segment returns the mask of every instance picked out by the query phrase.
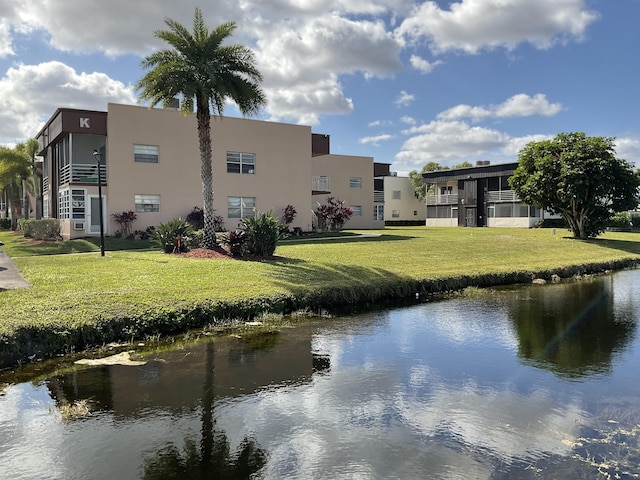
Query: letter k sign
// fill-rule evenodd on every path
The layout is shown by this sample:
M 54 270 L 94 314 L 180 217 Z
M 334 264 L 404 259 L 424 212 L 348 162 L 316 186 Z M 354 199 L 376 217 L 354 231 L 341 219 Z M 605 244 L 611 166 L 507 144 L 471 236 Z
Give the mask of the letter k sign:
M 79 120 L 80 124 L 80 128 L 90 128 L 90 118 L 80 118 Z

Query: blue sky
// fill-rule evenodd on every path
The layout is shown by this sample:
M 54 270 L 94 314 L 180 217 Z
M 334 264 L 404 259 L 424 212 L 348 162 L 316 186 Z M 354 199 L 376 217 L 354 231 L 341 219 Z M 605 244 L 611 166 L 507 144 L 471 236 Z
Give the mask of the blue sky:
M 466 161 L 489 160 L 493 163 L 516 161 L 518 151 L 529 141 L 553 137 L 559 132 L 583 131 L 590 135 L 616 137 L 618 156 L 640 165 L 639 82 L 640 78 L 637 48 L 640 44 L 640 0 L 470 0 L 417 2 L 405 0 L 283 0 L 259 1 L 125 0 L 0 0 L 0 144 L 11 145 L 34 136 L 57 107 L 105 110 L 108 102 L 137 103 L 133 84 L 143 73 L 138 66 L 142 57 L 163 45 L 153 38 L 153 31 L 164 28 L 164 18 L 172 18 L 191 28 L 194 8 L 199 5 L 210 27 L 232 20 L 239 25 L 232 40 L 254 48 L 268 102 L 259 119 L 311 125 L 316 133 L 330 134 L 333 153 L 372 156 L 378 162 L 387 162 L 402 175 L 431 161 L 450 166 Z M 235 117 L 238 111 L 231 105 L 224 113 Z

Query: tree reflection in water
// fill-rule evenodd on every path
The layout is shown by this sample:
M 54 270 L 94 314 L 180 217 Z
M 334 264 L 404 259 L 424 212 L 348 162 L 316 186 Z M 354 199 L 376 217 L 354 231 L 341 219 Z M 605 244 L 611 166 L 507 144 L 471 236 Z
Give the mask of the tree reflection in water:
M 143 480 L 200 479 L 239 479 L 260 478 L 259 472 L 267 464 L 267 454 L 257 443 L 254 438 L 248 436 L 243 439 L 235 453 L 231 454 L 229 442 L 224 432 L 215 428 L 215 419 L 213 414 L 215 365 L 214 360 L 215 354 L 213 342 L 208 342 L 206 349 L 206 373 L 203 388 L 202 423 L 202 437 L 199 450 L 195 442 L 189 438 L 185 440 L 184 455 L 173 444 L 159 450 L 154 457 L 145 460 Z

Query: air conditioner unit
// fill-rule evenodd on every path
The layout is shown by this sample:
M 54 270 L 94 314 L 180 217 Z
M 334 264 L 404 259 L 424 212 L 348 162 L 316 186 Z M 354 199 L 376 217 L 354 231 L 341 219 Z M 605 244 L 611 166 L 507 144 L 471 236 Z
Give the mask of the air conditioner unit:
M 74 222 L 74 227 L 73 225 L 74 230 L 84 230 L 85 228 L 85 224 L 82 222 Z

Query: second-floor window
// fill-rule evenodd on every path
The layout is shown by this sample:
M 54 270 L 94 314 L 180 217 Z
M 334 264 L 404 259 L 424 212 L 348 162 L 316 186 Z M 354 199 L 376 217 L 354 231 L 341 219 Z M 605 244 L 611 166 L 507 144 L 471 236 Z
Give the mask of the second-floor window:
M 350 185 L 349 183 L 350 188 L 361 188 L 362 186 L 362 178 L 360 177 L 351 177 L 350 180 Z
M 445 195 L 452 194 L 453 192 L 453 187 L 451 186 L 443 186 L 445 187 L 441 187 L 441 195 Z
M 250 174 L 255 174 L 255 154 L 251 153 L 231 152 L 227 152 L 227 173 Z
M 134 162 L 145 163 L 158 163 L 159 155 L 159 147 L 156 145 L 134 145 Z
M 392 193 L 392 199 L 398 200 L 401 199 L 401 191 L 399 190 L 393 190 Z

